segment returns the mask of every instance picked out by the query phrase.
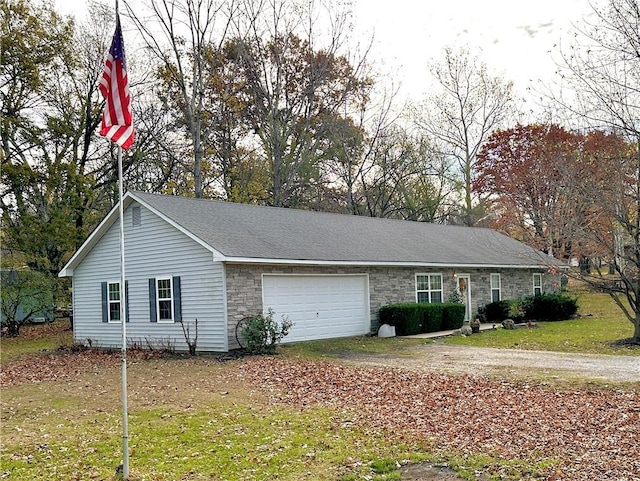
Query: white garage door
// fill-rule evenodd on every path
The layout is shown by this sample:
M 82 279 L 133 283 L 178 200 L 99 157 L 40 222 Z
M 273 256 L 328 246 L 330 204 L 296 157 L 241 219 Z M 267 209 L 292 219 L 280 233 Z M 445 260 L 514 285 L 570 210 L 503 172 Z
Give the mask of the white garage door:
M 283 341 L 286 342 L 343 337 L 365 334 L 370 331 L 368 287 L 368 279 L 366 275 L 320 275 L 316 276 L 292 275 L 270 275 L 264 274 L 262 279 L 263 289 L 263 307 L 266 312 L 270 307 L 275 311 L 274 320 L 280 322 L 283 314 L 295 323 Z

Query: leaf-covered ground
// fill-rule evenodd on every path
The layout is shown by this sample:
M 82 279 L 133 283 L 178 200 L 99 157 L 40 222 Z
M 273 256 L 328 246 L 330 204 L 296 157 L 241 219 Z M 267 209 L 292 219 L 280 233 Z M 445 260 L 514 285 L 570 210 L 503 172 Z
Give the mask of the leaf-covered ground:
M 476 376 L 418 372 L 382 367 L 365 367 L 322 361 L 275 356 L 247 358 L 225 364 L 224 375 L 227 381 L 239 382 L 259 390 L 273 402 L 299 408 L 326 406 L 336 410 L 345 423 L 374 434 L 384 433 L 389 443 L 418 443 L 445 457 L 452 455 L 472 458 L 487 457 L 481 473 L 513 479 L 513 475 L 507 476 L 509 467 L 517 464 L 521 479 L 539 479 L 539 473 L 546 480 L 601 480 L 640 481 L 640 390 L 580 389 L 568 391 L 541 384 Z M 59 352 L 43 355 L 22 357 L 4 366 L 0 375 L 0 387 L 45 382 L 72 382 L 88 372 L 116 372 L 120 362 L 119 354 L 90 350 L 79 352 Z M 189 360 L 164 360 L 169 363 L 181 362 L 207 370 L 212 358 L 203 357 Z M 144 364 L 147 358 L 159 354 L 131 351 L 128 357 L 134 366 Z M 532 466 L 532 474 L 528 476 L 526 466 Z
M 2 366 L 0 373 L 0 386 L 13 386 L 26 383 L 53 382 L 66 382 L 76 380 L 78 376 L 88 372 L 101 372 L 105 367 L 119 365 L 121 358 L 120 352 L 91 349 L 76 351 L 68 348 L 38 355 L 31 355 L 23 356 Z M 156 351 L 128 350 L 127 359 L 132 361 L 156 358 L 162 357 L 162 353 Z
M 247 360 L 239 365 L 246 378 L 268 390 L 273 401 L 295 406 L 324 405 L 350 412 L 353 422 L 373 430 L 384 430 L 390 437 L 402 441 L 419 438 L 434 444 L 442 453 L 456 451 L 464 455 L 485 455 L 495 459 L 522 460 L 533 464 L 549 462 L 545 480 L 640 480 L 640 400 L 637 393 L 618 391 L 581 391 L 558 392 L 548 387 L 463 375 L 425 374 L 385 368 L 359 368 L 330 362 L 273 358 Z M 487 466 L 488 471 L 499 475 L 499 467 Z

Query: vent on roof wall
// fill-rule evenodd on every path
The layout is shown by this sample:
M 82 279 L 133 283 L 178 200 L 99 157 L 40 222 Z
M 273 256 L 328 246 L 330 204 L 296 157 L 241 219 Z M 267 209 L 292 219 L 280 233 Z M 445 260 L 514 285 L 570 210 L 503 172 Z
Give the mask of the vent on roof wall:
M 141 210 L 139 206 L 134 206 L 132 209 L 132 225 L 133 227 L 137 227 L 141 226 Z

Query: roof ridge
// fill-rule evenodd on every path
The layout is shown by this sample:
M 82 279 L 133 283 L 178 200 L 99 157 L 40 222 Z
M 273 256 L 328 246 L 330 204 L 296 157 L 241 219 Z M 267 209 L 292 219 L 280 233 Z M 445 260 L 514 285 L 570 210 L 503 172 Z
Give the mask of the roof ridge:
M 435 222 L 411 220 L 386 217 L 379 217 L 345 213 L 313 210 L 291 207 L 274 206 L 258 204 L 252 204 L 230 201 L 222 199 L 203 198 L 199 198 L 181 195 L 153 193 L 131 190 L 131 194 L 167 198 L 172 198 L 189 201 L 197 201 L 218 203 L 245 208 L 276 210 L 283 212 L 290 212 L 331 216 L 338 216 L 342 218 L 347 218 L 371 221 L 411 223 L 411 224 L 422 225 L 440 226 L 452 229 L 458 228 L 463 229 L 487 230 L 502 235 L 506 235 L 488 227 L 470 226 L 455 224 L 448 224 Z

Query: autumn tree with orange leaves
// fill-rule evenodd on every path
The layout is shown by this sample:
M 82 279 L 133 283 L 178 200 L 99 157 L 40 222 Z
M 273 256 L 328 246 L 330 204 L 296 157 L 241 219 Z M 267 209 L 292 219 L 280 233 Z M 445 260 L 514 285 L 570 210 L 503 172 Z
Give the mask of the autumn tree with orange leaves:
M 614 281 L 599 269 L 586 273 L 582 278 L 595 287 L 609 293 L 634 327 L 632 342 L 640 344 L 640 48 L 640 4 L 635 0 L 609 0 L 593 6 L 592 15 L 579 25 L 575 41 L 566 49 L 561 50 L 561 60 L 558 65 L 562 80 L 562 90 L 552 98 L 555 108 L 561 108 L 573 119 L 578 119 L 593 129 L 616 133 L 629 143 L 629 151 L 612 161 L 603 184 L 604 189 L 594 189 L 595 183 L 588 187 L 600 195 L 600 206 L 608 215 L 600 220 L 608 224 L 610 233 L 603 237 L 600 224 L 582 226 L 583 236 L 609 253 L 613 260 L 611 265 L 615 277 Z
M 494 218 L 493 223 L 495 227 L 539 249 L 560 257 L 566 257 L 571 251 L 571 227 L 563 220 L 573 216 L 577 207 L 572 200 L 564 178 L 568 172 L 575 170 L 576 156 L 580 137 L 556 125 L 519 125 L 511 129 L 494 131 L 479 153 L 476 166 L 477 174 L 474 184 L 474 192 L 490 198 L 493 203 Z
M 630 146 L 619 137 L 599 131 L 582 134 L 571 132 L 560 126 L 551 124 L 534 124 L 496 131 L 491 135 L 478 156 L 478 176 L 474 183 L 475 192 L 490 197 L 494 208 L 493 226 L 500 230 L 554 256 L 562 258 L 606 258 L 608 253 L 584 235 L 584 226 L 599 227 L 599 237 L 613 243 L 611 219 L 607 209 L 603 209 L 603 201 L 612 184 L 608 179 L 618 166 L 616 160 L 627 154 Z M 616 179 L 622 174 L 616 171 Z
M 478 174 L 474 186 L 477 193 L 488 197 L 493 204 L 493 226 L 504 232 L 554 256 L 566 259 L 575 258 L 592 267 L 581 272 L 582 278 L 613 295 L 627 292 L 634 293 L 633 284 L 637 278 L 637 249 L 633 248 L 633 226 L 637 219 L 637 180 L 636 171 L 637 147 L 616 134 L 597 130 L 584 134 L 570 131 L 554 124 L 534 124 L 496 131 L 491 135 L 478 156 L 477 169 Z

